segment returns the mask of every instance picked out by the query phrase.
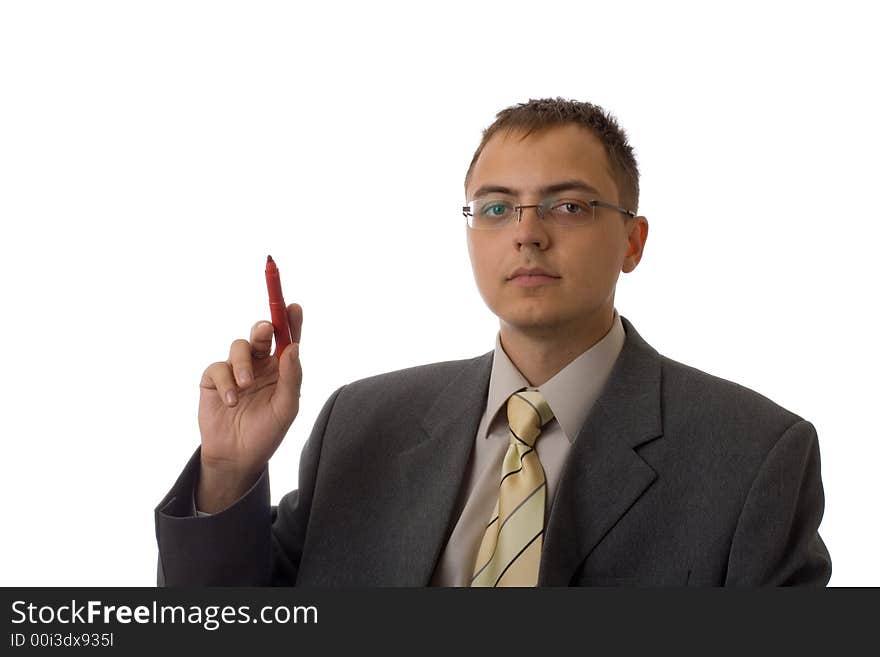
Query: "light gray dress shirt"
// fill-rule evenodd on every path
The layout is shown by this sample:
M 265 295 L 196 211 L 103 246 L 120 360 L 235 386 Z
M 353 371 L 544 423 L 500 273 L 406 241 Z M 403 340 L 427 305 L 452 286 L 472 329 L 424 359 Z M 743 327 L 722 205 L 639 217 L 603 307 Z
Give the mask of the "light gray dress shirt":
M 479 546 L 498 495 L 503 459 L 509 444 L 506 403 L 510 395 L 522 389 L 540 390 L 554 414 L 554 418 L 543 428 L 535 448 L 544 471 L 547 485 L 545 519 L 549 516 L 563 466 L 571 446 L 603 388 L 625 342 L 625 331 L 615 308 L 612 327 L 605 336 L 539 387 L 531 386 L 502 349 L 499 332 L 496 336 L 494 355 L 486 406 L 474 439 L 474 446 L 455 511 L 457 520 L 439 560 L 431 581 L 431 586 L 468 586 Z M 203 516 L 211 515 L 197 510 L 194 490 L 192 507 L 195 515 Z

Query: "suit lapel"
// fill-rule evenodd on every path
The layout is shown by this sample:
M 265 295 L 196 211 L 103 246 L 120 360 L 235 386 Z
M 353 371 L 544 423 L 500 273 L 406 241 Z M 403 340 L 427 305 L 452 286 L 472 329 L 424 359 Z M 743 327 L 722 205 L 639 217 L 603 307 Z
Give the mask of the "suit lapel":
M 602 393 L 595 403 L 573 444 L 565 465 L 546 526 L 538 584 L 542 586 L 568 586 L 574 572 L 614 525 L 635 503 L 658 475 L 636 452 L 635 448 L 662 435 L 660 396 L 660 355 L 640 337 L 628 320 L 621 316 L 626 335 L 626 340 Z
M 406 561 L 391 565 L 396 571 L 387 581 L 400 581 L 403 585 L 428 586 L 441 552 L 452 530 L 452 516 L 472 451 L 476 432 L 485 407 L 493 356 L 492 351 L 472 361 L 446 386 L 422 421 L 423 439 L 411 448 L 399 454 L 396 460 L 407 497 L 396 502 L 401 506 L 397 516 L 407 518 L 407 524 L 399 529 L 395 552 L 406 546 L 400 553 Z

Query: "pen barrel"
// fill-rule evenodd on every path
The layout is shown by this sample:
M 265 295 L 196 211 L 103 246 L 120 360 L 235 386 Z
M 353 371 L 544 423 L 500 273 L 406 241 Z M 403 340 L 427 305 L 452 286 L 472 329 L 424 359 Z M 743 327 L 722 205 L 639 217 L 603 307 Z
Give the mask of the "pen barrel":
M 271 318 L 274 330 L 275 341 L 276 347 L 275 352 L 275 356 L 280 358 L 285 348 L 291 344 L 291 338 L 286 306 L 284 302 L 270 301 L 270 308 Z
M 274 333 L 276 347 L 274 356 L 280 358 L 285 348 L 291 344 L 291 338 L 286 305 L 283 297 L 280 280 L 280 274 L 276 265 L 270 256 L 268 257 L 265 274 L 271 317 Z

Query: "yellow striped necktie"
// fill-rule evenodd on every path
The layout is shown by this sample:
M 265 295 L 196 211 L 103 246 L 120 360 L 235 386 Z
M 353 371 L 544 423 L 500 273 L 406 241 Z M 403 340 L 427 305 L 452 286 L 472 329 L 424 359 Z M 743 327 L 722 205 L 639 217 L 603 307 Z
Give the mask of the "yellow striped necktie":
M 533 586 L 537 584 L 543 538 L 546 491 L 545 475 L 534 446 L 543 426 L 553 418 L 553 413 L 540 392 L 532 390 L 522 390 L 511 395 L 507 402 L 507 409 L 510 443 L 503 462 L 499 495 L 479 549 L 471 582 L 472 587 L 515 586 Z

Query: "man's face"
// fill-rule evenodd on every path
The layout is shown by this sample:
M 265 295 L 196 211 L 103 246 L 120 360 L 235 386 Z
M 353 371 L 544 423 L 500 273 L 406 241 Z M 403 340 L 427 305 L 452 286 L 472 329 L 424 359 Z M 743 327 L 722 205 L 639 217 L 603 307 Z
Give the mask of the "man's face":
M 467 229 L 468 249 L 478 289 L 485 302 L 502 323 L 537 336 L 551 337 L 569 331 L 590 331 L 608 322 L 613 314 L 614 293 L 619 273 L 632 271 L 638 263 L 647 234 L 647 221 L 642 217 L 631 219 L 613 209 L 597 207 L 594 220 L 578 226 L 556 226 L 540 219 L 535 208 L 524 208 L 519 224 L 515 221 L 500 229 Z M 618 194 L 602 144 L 589 130 L 573 123 L 532 134 L 522 141 L 522 133 L 498 132 L 488 141 L 474 167 L 466 191 L 467 201 L 472 200 L 484 186 L 502 186 L 510 189 L 512 193 L 492 195 L 513 200 L 517 204 L 538 204 L 548 196 L 541 189 L 565 181 L 578 180 L 595 189 L 595 193 L 573 190 L 552 193 L 555 198 L 596 199 L 620 205 Z M 559 277 L 550 279 L 510 279 L 518 267 L 540 267 Z

